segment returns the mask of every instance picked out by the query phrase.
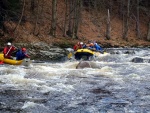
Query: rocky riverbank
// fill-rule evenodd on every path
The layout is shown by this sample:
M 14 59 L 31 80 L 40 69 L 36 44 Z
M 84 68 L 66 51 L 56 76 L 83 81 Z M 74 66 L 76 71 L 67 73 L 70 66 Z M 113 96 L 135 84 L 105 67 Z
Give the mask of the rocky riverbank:
M 65 59 L 66 59 L 69 52 L 65 47 L 61 47 L 60 45 L 55 46 L 51 44 L 49 44 L 42 42 L 38 42 L 36 43 L 17 43 L 13 44 L 18 48 L 22 48 L 23 47 L 27 48 L 28 53 L 31 57 L 32 60 L 39 61 L 55 62 L 65 61 Z M 125 54 L 130 54 L 132 52 L 133 55 L 134 52 L 133 51 L 125 51 Z M 110 44 L 106 45 L 107 46 L 103 48 L 108 48 L 112 47 L 114 48 L 113 46 L 109 46 L 109 45 Z M 0 51 L 4 50 L 3 49 L 3 45 L 0 46 Z M 141 48 L 145 48 L 145 46 L 138 46 L 139 49 L 139 47 Z M 112 54 L 118 54 L 116 53 L 111 53 L 111 51 L 107 51 Z M 132 48 L 130 47 L 122 47 L 125 48 Z M 150 46 L 146 46 L 149 48 L 150 48 Z M 115 46 L 118 47 L 120 46 Z
M 62 48 L 46 44 L 47 43 L 38 42 L 40 43 L 29 43 L 31 44 L 23 43 L 17 43 L 14 45 L 18 48 L 22 48 L 23 47 L 27 48 L 28 53 L 31 57 L 31 59 L 38 61 L 62 61 L 67 56 L 68 52 L 67 50 Z M 3 49 L 1 46 L 0 51 L 4 50 Z

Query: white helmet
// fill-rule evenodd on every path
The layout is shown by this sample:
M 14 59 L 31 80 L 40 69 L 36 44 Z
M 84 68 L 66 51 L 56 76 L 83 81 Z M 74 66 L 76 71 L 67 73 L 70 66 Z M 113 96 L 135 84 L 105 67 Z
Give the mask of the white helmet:
M 83 42 L 80 42 L 81 45 L 83 45 Z
M 10 46 L 12 44 L 9 42 L 6 44 Z

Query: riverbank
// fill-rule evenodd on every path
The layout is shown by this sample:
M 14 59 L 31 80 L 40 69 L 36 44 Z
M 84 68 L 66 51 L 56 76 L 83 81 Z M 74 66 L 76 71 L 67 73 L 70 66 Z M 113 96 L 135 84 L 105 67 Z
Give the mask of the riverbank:
M 63 38 L 63 40 L 58 40 L 57 38 L 57 41 L 54 41 L 54 40 L 48 43 L 42 42 L 36 42 L 20 43 L 13 43 L 16 47 L 20 48 L 24 47 L 27 48 L 28 52 L 31 57 L 31 59 L 41 61 L 53 61 L 55 62 L 60 61 L 64 61 L 66 59 L 69 52 L 69 51 L 66 50 L 66 48 L 73 48 L 73 46 L 76 42 L 77 41 L 83 41 L 81 40 L 74 40 L 74 42 L 72 41 L 66 40 L 66 42 Z M 101 43 L 100 45 L 104 48 L 126 48 L 124 49 L 133 48 L 150 48 L 150 44 L 147 42 L 137 42 L 132 43 L 128 42 L 119 42 L 110 40 L 108 41 L 101 41 Z M 1 43 L 0 47 L 0 51 L 3 51 L 3 46 L 4 48 L 5 43 Z M 130 53 L 130 51 L 125 52 L 128 53 Z M 141 43 L 143 44 L 141 45 L 140 43 Z

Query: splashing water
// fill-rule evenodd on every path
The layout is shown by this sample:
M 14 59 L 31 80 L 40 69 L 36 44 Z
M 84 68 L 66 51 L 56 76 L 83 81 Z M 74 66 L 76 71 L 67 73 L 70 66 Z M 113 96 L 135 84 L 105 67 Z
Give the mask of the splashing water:
M 15 112 L 26 113 L 149 113 L 150 111 L 150 63 L 146 62 L 140 63 L 131 62 L 132 58 L 138 57 L 147 59 L 150 58 L 150 48 L 139 49 L 135 48 L 130 49 L 135 53 L 133 54 L 126 54 L 127 49 L 121 49 L 107 49 L 111 54 L 102 55 L 97 58 L 96 61 L 92 61 L 100 68 L 93 68 L 75 69 L 79 61 L 68 61 L 61 63 L 33 63 L 31 67 L 27 68 L 23 66 L 1 65 L 0 68 L 0 113 L 11 113 Z

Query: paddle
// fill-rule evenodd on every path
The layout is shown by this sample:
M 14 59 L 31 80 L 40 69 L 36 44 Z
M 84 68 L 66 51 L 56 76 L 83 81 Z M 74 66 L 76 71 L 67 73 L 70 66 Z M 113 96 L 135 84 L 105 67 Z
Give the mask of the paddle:
M 10 51 L 12 47 L 13 46 L 11 46 L 5 56 L 7 56 Z
M 29 59 L 31 58 L 24 58 L 22 64 L 22 65 L 27 66 L 31 66 L 29 65 L 33 62 Z
M 67 59 L 71 59 L 73 55 L 71 52 L 70 52 L 67 57 L 69 58 Z
M 10 55 L 11 59 L 12 59 L 16 60 L 12 57 L 16 56 L 16 52 L 18 51 L 18 48 L 14 46 L 11 46 L 7 52 L 5 56 L 7 56 L 10 52 L 13 47 L 15 48 L 13 52 L 12 50 L 11 57 Z

